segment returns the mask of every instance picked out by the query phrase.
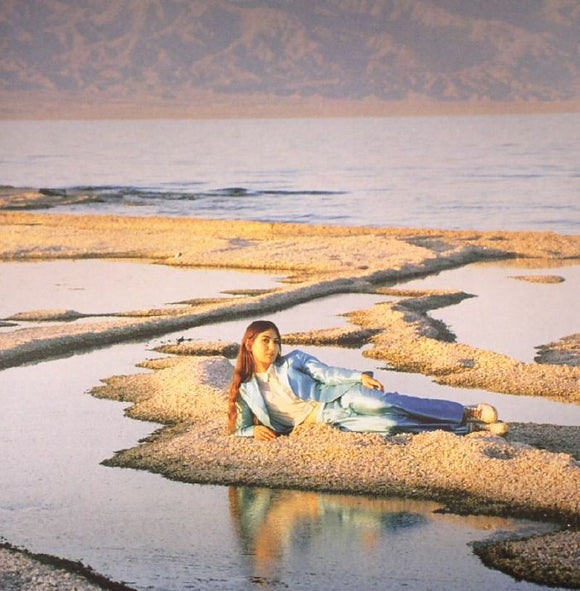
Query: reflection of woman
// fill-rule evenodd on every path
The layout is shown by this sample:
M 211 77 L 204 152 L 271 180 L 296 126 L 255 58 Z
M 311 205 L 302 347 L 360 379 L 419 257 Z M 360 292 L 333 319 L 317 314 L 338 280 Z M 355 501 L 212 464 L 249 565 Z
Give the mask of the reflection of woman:
M 329 423 L 343 430 L 389 434 L 404 432 L 414 433 L 440 429 L 462 434 L 475 430 L 485 430 L 502 435 L 507 432 L 507 424 L 497 420 L 496 409 L 487 404 L 480 404 L 475 407 L 465 406 L 453 401 L 422 398 L 384 391 L 383 385 L 369 373 L 328 366 L 307 353 L 296 350 L 282 357 L 280 348 L 281 340 L 279 329 L 271 322 L 262 320 L 251 323 L 243 337 L 233 379 L 230 387 L 229 410 L 229 432 L 241 436 L 254 437 L 260 440 L 268 440 L 290 432 L 295 426 L 305 423 Z
M 301 553 L 317 552 L 326 546 L 315 541 L 319 539 L 343 540 L 349 554 L 357 554 L 356 546 L 369 550 L 375 547 L 386 533 L 395 534 L 426 523 L 428 519 L 419 511 L 430 512 L 437 506 L 433 503 L 392 499 L 382 499 L 323 494 L 312 492 L 241 487 L 231 487 L 229 491 L 230 511 L 234 527 L 242 546 L 243 555 L 253 558 L 256 576 L 269 577 L 274 576 L 287 555 L 296 550 Z
M 229 492 L 230 510 L 234 526 L 242 544 L 244 554 L 254 558 L 255 566 L 261 575 L 273 575 L 278 563 L 297 537 L 296 532 L 302 526 L 307 527 L 311 524 L 320 521 L 321 517 L 320 497 L 319 493 L 283 490 L 277 490 L 243 487 L 230 487 Z

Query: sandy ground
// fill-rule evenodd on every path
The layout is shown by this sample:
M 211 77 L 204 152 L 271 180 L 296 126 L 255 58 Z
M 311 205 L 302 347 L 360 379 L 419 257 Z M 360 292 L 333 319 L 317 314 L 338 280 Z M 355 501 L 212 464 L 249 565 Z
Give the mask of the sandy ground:
M 4 591 L 98 591 L 105 589 L 112 591 L 133 591 L 123 584 L 114 582 L 107 579 L 78 562 L 73 562 L 46 555 L 35 554 L 13 547 L 8 544 L 0 544 L 0 588 Z
M 430 318 L 429 311 L 468 296 L 460 292 L 416 292 L 392 291 L 396 281 L 482 260 L 520 259 L 524 268 L 580 263 L 580 237 L 538 233 L 454 232 L 325 227 L 200 220 L 65 216 L 1 212 L 0 259 L 21 261 L 61 258 L 128 258 L 173 265 L 256 270 L 287 274 L 290 278 L 282 288 L 224 300 L 197 302 L 170 310 L 138 311 L 98 322 L 63 322 L 57 325 L 0 333 L 0 369 L 68 351 L 161 334 L 200 324 L 287 308 L 323 295 L 353 292 L 386 293 L 397 296 L 397 300 L 350 314 L 351 328 L 285 336 L 285 343 L 372 344 L 365 354 L 405 371 L 419 371 L 450 385 L 545 397 L 574 404 L 579 403 L 578 335 L 562 335 L 561 342 L 544 344 L 541 363 L 526 364 L 498 354 L 454 342 L 445 327 Z M 391 437 L 342 433 L 323 425 L 298 428 L 292 435 L 267 444 L 225 435 L 226 388 L 232 373 L 228 360 L 235 352 L 235 343 L 207 344 L 200 350 L 185 343 L 164 351 L 172 356 L 148 363 L 151 373 L 111 378 L 94 395 L 135 402 L 129 415 L 168 424 L 147 441 L 108 460 L 110 464 L 150 470 L 178 480 L 385 495 L 400 494 L 443 501 L 451 511 L 526 516 L 557 521 L 565 529 L 566 545 L 553 535 L 510 547 L 511 563 L 488 553 L 485 560 L 520 576 L 541 580 L 537 572 L 550 573 L 551 584 L 580 585 L 578 564 L 580 499 L 579 427 L 513 424 L 506 439 L 479 433 L 463 437 L 441 432 Z M 49 309 L 39 313 L 41 317 L 68 319 L 75 311 Z M 540 555 L 538 568 L 520 567 Z

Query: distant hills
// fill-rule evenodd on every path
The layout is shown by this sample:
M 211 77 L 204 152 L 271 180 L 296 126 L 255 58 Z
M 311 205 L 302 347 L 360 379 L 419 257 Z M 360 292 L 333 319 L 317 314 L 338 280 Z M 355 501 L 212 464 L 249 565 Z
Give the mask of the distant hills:
M 372 111 L 382 105 L 461 105 L 574 103 L 580 100 L 580 2 L 576 0 L 0 0 L 0 116 L 84 113 L 112 112 L 209 114 L 213 112 L 289 112 L 302 106 L 324 113 L 324 109 Z

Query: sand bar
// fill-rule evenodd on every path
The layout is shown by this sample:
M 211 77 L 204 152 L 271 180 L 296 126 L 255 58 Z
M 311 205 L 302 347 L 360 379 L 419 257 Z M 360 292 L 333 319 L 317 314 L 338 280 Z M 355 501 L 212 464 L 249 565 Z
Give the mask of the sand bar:
M 84 328 L 71 324 L 50 330 L 17 331 L 10 336 L 4 334 L 0 342 L 0 368 L 44 357 L 71 347 L 85 348 L 134 338 L 157 335 L 189 326 L 283 308 L 332 293 L 371 292 L 400 280 L 467 264 L 474 261 L 519 258 L 573 263 L 580 261 L 580 237 L 547 233 L 445 232 L 430 230 L 405 230 L 201 220 L 197 219 L 123 218 L 108 216 L 67 216 L 4 212 L 0 216 L 3 231 L 0 237 L 0 260 L 11 261 L 92 258 L 122 258 L 195 268 L 222 268 L 290 274 L 286 287 L 275 291 L 222 302 L 208 302 L 162 313 L 158 311 L 105 323 L 86 324 Z M 380 356 L 389 357 L 382 342 Z

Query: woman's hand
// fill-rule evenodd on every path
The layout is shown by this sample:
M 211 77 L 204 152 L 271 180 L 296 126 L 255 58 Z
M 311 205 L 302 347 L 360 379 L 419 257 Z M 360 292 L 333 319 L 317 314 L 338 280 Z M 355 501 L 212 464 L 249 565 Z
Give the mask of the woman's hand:
M 373 389 L 377 389 L 384 392 L 384 387 L 382 383 L 369 375 L 363 373 L 361 381 L 363 386 L 367 388 Z
M 256 425 L 254 428 L 254 438 L 261 441 L 266 441 L 274 439 L 277 437 L 277 433 L 271 429 L 263 425 Z

